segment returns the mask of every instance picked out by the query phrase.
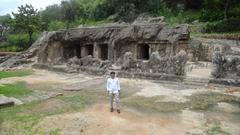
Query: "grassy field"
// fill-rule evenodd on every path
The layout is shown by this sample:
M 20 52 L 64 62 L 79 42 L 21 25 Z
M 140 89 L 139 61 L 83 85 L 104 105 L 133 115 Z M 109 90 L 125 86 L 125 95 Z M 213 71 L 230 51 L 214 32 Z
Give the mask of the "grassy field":
M 41 130 L 34 126 L 36 126 L 44 117 L 71 112 L 78 112 L 85 108 L 86 108 L 90 106 L 98 101 L 100 97 L 96 94 L 85 92 L 87 91 L 82 91 L 82 92 L 67 94 L 63 96 L 42 101 L 35 101 L 21 105 L 11 107 L 0 110 L 0 127 L 2 127 L 2 132 L 7 135 L 11 135 L 19 133 L 27 135 L 33 135 L 37 134 L 41 135 L 45 135 Z M 49 135 L 58 135 L 59 130 L 57 129 L 52 129 L 52 130 Z
M 197 111 L 201 111 L 208 110 L 215 105 L 220 102 L 224 102 L 228 103 L 239 104 L 240 102 L 240 98 L 234 96 L 222 94 L 214 92 L 205 92 L 203 93 L 193 94 L 192 96 L 188 97 L 189 101 L 183 103 L 179 102 L 180 103 L 172 102 L 159 102 L 160 100 L 164 98 L 161 96 L 157 96 L 150 98 L 143 97 L 139 96 L 133 96 L 122 100 L 122 104 L 128 107 L 137 109 L 138 110 L 142 112 L 148 112 L 146 113 L 153 112 L 157 112 L 155 113 L 164 112 L 180 112 L 185 109 L 187 108 L 191 110 Z
M 13 84 L 6 84 L 2 86 L 0 86 L 0 94 L 3 94 L 4 96 L 13 97 L 19 97 L 23 95 L 29 94 L 33 91 L 28 88 L 27 87 L 25 82 L 21 81 L 20 81 L 18 82 L 17 82 Z
M 191 37 L 197 37 L 206 38 L 221 39 L 237 40 L 239 40 L 240 38 L 240 32 L 235 32 L 233 33 L 191 33 Z
M 15 106 L 10 107 L 6 108 L 0 110 L 0 134 L 11 135 L 19 134 L 30 135 L 35 135 L 36 133 L 42 135 L 46 135 L 42 131 L 35 126 L 44 118 L 48 116 L 60 114 L 70 112 L 78 112 L 85 108 L 86 108 L 99 101 L 103 98 L 104 94 L 100 94 L 94 90 L 88 91 L 83 90 L 83 91 L 78 92 L 64 93 L 64 95 L 60 97 L 52 98 L 46 100 L 34 101 Z M 26 82 L 22 81 L 20 81 L 10 84 L 5 84 L 0 86 L 0 95 L 2 94 L 6 96 L 19 98 L 26 94 L 31 95 L 34 91 L 30 88 Z M 0 78 L 14 77 L 18 77 L 30 75 L 34 72 L 30 70 L 19 70 L 17 71 L 8 71 L 0 72 Z M 56 135 L 59 133 L 59 129 L 52 129 L 49 135 Z
M 18 77 L 30 75 L 34 72 L 31 70 L 17 70 L 15 71 L 4 71 L 0 72 L 0 79 L 4 78 L 13 77 Z
M 0 87 L 0 94 L 5 95 L 3 96 L 14 97 L 19 97 L 26 94 L 29 94 L 33 91 L 29 89 L 24 81 L 18 81 L 20 82 L 16 82 L 12 84 L 5 84 L 1 86 Z M 4 71 L 0 72 L 0 79 L 11 77 L 18 77 L 30 75 L 34 72 L 31 70 L 17 70 L 15 71 Z

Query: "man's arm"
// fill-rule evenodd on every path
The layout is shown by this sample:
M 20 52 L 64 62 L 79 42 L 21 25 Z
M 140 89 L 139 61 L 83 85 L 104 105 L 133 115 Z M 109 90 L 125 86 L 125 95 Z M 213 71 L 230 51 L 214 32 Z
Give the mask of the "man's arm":
M 110 83 L 108 78 L 107 81 L 106 87 L 108 94 L 110 90 L 109 83 Z
M 120 92 L 120 82 L 118 78 L 117 83 L 118 92 Z

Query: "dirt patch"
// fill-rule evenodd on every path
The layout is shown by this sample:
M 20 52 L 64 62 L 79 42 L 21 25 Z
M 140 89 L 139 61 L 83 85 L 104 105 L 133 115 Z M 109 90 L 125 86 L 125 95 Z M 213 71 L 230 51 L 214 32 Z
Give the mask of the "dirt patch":
M 184 134 L 188 131 L 200 126 L 205 122 L 202 114 L 189 111 L 184 111 L 180 114 L 172 117 L 166 115 L 161 117 L 151 116 L 146 117 L 145 115 L 141 115 L 126 111 L 122 111 L 121 115 L 116 113 L 117 112 L 110 113 L 107 105 L 103 104 L 98 104 L 83 112 L 74 113 L 70 113 L 48 117 L 42 120 L 35 128 L 38 128 L 42 130 L 42 132 L 49 133 L 53 129 L 59 129 L 59 133 L 62 135 L 72 135 L 87 134 L 110 135 L 114 134 L 121 135 L 131 135 L 135 134 L 140 135 L 158 135 L 159 133 L 167 135 L 175 135 L 177 132 L 179 135 Z
M 182 89 L 182 90 L 170 88 L 171 87 L 167 87 L 161 84 L 153 83 L 149 81 L 143 81 L 142 83 L 141 81 L 142 89 L 138 92 L 135 94 L 138 96 L 148 97 L 150 98 L 156 96 L 161 96 L 164 98 L 159 99 L 158 102 L 173 102 L 182 103 L 188 101 L 189 101 L 189 99 L 185 97 L 189 96 L 193 95 L 192 94 L 201 92 L 206 91 L 208 90 L 204 89 Z M 181 87 L 180 84 L 179 87 Z
M 87 76 L 83 74 L 70 74 L 60 73 L 44 70 L 40 70 L 34 69 L 34 73 L 32 75 L 21 77 L 13 77 L 2 79 L 1 78 L 0 84 L 7 83 L 12 83 L 18 81 L 24 81 L 31 85 L 40 84 L 44 84 L 48 85 L 49 84 L 53 85 L 66 84 L 81 82 L 83 82 L 91 79 L 95 77 L 93 76 Z
M 40 104 L 36 105 L 35 109 L 34 109 L 30 111 L 35 111 L 41 113 L 49 113 L 47 112 L 51 113 L 50 112 L 54 114 L 57 111 L 61 110 L 61 108 L 66 108 L 67 105 L 68 104 L 63 101 L 58 99 L 51 99 L 53 100 L 48 100 L 44 102 L 43 102 Z

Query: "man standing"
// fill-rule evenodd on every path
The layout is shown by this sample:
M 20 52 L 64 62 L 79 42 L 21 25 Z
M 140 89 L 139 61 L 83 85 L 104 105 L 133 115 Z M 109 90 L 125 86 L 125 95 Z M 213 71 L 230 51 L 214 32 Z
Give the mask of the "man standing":
M 116 108 L 118 113 L 120 113 L 120 105 L 119 101 L 120 87 L 120 83 L 118 78 L 116 77 L 115 76 L 115 72 L 111 72 L 110 74 L 110 78 L 108 78 L 107 83 L 107 90 L 108 94 L 110 97 L 110 112 L 113 112 L 113 103 L 115 100 L 116 104 Z

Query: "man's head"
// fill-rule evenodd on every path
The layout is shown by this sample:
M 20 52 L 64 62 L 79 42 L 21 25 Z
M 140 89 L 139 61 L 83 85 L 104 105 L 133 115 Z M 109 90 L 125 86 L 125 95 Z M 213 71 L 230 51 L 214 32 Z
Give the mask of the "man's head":
M 112 79 L 115 78 L 115 72 L 111 72 L 110 75 Z

